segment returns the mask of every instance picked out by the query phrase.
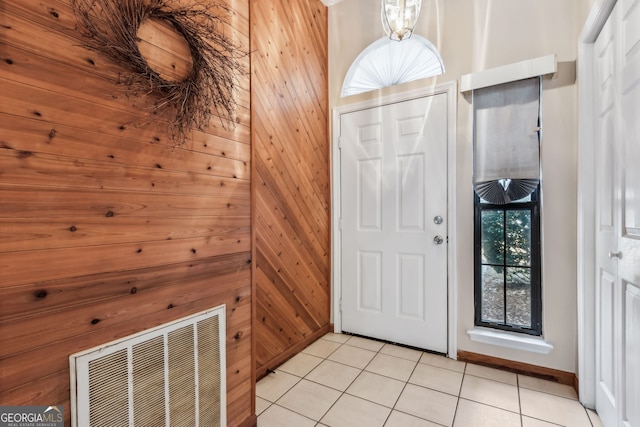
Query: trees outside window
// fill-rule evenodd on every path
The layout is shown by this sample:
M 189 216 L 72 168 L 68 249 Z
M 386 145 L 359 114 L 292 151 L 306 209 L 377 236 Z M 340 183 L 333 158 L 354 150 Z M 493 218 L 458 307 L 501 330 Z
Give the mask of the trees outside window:
M 501 205 L 492 204 L 475 194 L 475 325 L 484 326 L 536 335 L 542 335 L 541 314 L 541 300 L 540 223 L 538 189 L 527 198 Z

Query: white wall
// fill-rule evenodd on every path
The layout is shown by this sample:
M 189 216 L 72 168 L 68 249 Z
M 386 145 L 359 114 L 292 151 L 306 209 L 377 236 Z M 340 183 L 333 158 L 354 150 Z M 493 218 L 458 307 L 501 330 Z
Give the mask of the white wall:
M 471 114 L 469 99 L 459 94 L 457 112 L 457 236 L 450 236 L 456 240 L 459 255 L 457 276 L 458 284 L 458 349 L 573 372 L 577 372 L 576 277 L 577 144 L 575 67 L 577 36 L 588 8 L 584 3 L 592 0 L 537 0 L 531 3 L 520 0 L 423 0 L 423 7 L 416 33 L 428 38 L 440 50 L 447 72 L 442 76 L 346 98 L 339 98 L 342 81 L 351 63 L 364 48 L 384 35 L 380 22 L 380 0 L 345 0 L 329 8 L 329 76 L 330 106 L 334 107 L 402 91 L 449 81 L 459 81 L 461 75 L 555 53 L 559 62 L 559 71 L 554 80 L 545 80 L 543 96 L 543 300 L 543 321 L 544 337 L 556 347 L 549 355 L 534 354 L 470 341 L 466 332 L 473 327 L 473 197 L 471 185 L 472 163 Z

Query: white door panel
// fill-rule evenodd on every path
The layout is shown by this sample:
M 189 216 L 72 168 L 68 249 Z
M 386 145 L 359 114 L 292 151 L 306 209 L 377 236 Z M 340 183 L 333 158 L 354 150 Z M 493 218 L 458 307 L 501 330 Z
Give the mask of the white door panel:
M 598 307 L 597 314 L 598 359 L 596 399 L 599 405 L 598 410 L 601 419 L 615 421 L 617 404 L 616 399 L 616 371 L 614 347 L 614 339 L 616 312 L 615 300 L 616 275 L 606 271 L 601 271 L 597 285 L 597 294 L 596 299 Z
M 350 332 L 446 353 L 447 349 L 447 247 L 446 243 L 447 193 L 447 102 L 445 93 L 427 97 L 354 112 L 342 115 L 340 123 L 341 163 L 342 258 L 342 330 Z M 442 236 L 443 244 L 434 244 L 434 236 Z M 444 218 L 439 225 L 432 220 L 436 216 Z
M 633 427 L 640 426 L 640 406 L 637 399 L 640 395 L 640 287 L 634 284 L 628 283 L 626 288 L 625 297 L 625 324 L 624 329 L 625 361 L 626 375 L 624 379 L 623 390 L 625 398 L 623 409 L 622 419 L 624 427 Z

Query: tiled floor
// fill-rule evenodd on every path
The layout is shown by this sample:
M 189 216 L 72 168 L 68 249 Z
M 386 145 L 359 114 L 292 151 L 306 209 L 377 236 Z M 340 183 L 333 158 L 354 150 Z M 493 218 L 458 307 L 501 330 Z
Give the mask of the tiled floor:
M 534 378 L 456 361 L 440 356 L 353 336 L 328 333 L 257 384 L 257 400 L 258 427 L 352 426 L 357 427 L 426 427 L 443 426 L 466 427 L 542 427 L 549 426 L 602 427 L 596 413 L 584 409 L 576 399 L 576 393 L 571 387 Z

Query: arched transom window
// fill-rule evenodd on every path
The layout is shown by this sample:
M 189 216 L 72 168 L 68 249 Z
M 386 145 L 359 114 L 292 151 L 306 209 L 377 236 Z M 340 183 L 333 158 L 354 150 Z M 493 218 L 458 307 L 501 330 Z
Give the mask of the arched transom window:
M 348 71 L 343 84 L 341 96 L 353 95 L 398 84 L 443 74 L 445 70 L 441 57 L 433 44 L 423 37 L 414 34 L 411 38 L 398 42 L 384 37 L 369 45 L 354 61 Z

